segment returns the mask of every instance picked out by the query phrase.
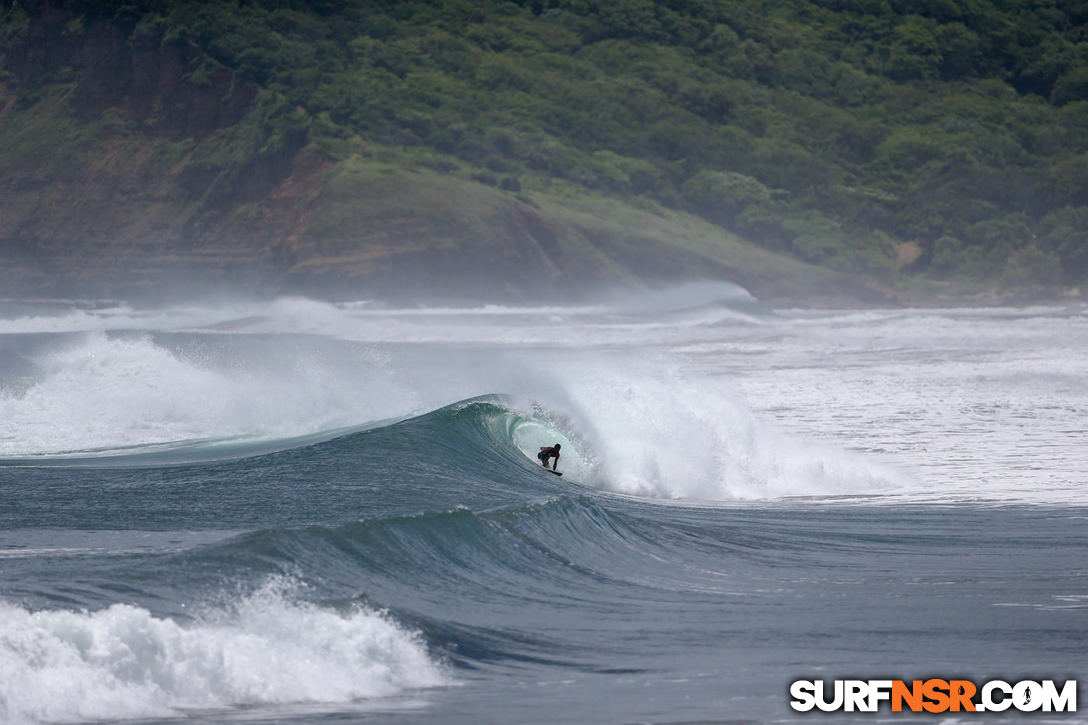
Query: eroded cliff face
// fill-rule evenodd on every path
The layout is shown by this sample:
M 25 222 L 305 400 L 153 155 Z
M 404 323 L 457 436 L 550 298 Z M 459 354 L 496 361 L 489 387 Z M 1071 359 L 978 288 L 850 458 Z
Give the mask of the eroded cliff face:
M 334 155 L 313 140 L 305 109 L 284 107 L 284 100 L 209 59 L 198 47 L 149 24 L 93 21 L 49 2 L 23 2 L 27 21 L 0 39 L 0 289 L 5 294 L 88 295 L 155 298 L 224 289 L 263 294 L 298 292 L 330 297 L 526 299 L 543 296 L 569 299 L 605 286 L 698 276 L 732 279 L 766 296 L 784 289 L 796 298 L 817 294 L 824 287 L 864 289 L 830 273 L 754 248 L 698 220 L 615 204 L 588 206 L 581 200 L 499 188 L 372 153 L 365 139 L 357 138 Z
M 256 85 L 239 82 L 231 71 L 202 62 L 201 51 L 186 40 L 165 38 L 163 29 L 147 25 L 126 26 L 117 23 L 89 20 L 48 1 L 22 0 L 31 19 L 23 31 L 9 36 L 3 50 L 4 66 L 25 92 L 53 82 L 71 83 L 68 108 L 85 120 L 92 120 L 108 110 L 122 113 L 144 133 L 175 138 L 202 137 L 235 123 L 252 110 L 257 90 Z
M 323 173 L 333 162 L 311 147 L 304 129 L 262 123 L 261 108 L 275 100 L 202 55 L 199 48 L 153 27 L 89 21 L 49 2 L 26 3 L 29 23 L 5 39 L 1 57 L 6 74 L 0 90 L 0 282 L 9 292 L 153 294 L 172 283 L 253 289 L 283 283 L 291 255 L 285 249 L 300 238 L 311 212 L 306 202 L 318 193 Z

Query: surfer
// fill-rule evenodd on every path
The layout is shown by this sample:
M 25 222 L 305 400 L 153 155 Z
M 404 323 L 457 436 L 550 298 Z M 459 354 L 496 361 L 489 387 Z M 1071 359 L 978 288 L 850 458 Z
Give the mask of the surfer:
M 549 459 L 554 457 L 554 461 L 551 469 L 555 472 L 560 455 L 561 444 L 557 443 L 550 447 L 546 446 L 542 446 L 537 456 L 542 463 L 543 467 L 547 468 L 547 464 Z

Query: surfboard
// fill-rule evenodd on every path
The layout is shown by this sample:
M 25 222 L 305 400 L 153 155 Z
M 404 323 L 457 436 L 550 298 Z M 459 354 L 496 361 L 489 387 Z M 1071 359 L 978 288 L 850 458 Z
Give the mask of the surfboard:
M 543 469 L 548 472 L 558 476 L 562 476 L 563 474 L 562 472 L 554 471 L 550 469 Z

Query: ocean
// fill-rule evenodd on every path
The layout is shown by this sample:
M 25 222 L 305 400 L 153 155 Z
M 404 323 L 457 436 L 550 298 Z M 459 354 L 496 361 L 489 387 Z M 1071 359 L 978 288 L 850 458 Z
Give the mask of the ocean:
M 772 310 L 732 285 L 697 284 L 577 306 L 388 308 L 370 301 L 335 304 L 300 298 L 237 300 L 142 308 L 115 301 L 0 301 L 0 722 L 488 723 L 865 722 L 1086 722 L 1080 713 L 946 715 L 798 713 L 790 707 L 790 683 L 799 679 L 1079 679 L 1088 669 L 1088 305 L 1010 309 Z M 560 478 L 543 472 L 533 454 L 561 442 Z

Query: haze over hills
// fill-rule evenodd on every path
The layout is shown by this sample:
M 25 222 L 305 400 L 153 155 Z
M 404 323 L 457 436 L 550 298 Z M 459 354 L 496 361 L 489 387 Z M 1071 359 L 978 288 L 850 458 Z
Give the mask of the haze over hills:
M 331 297 L 575 298 L 598 288 L 701 277 L 735 280 L 767 300 L 919 302 L 937 295 L 1021 299 L 1071 294 L 1088 276 L 1088 1 L 866 0 L 427 2 L 418 1 L 80 2 L 17 0 L 0 8 L 0 285 L 13 294 L 73 293 L 155 297 L 172 285 L 190 291 L 227 287 L 261 293 L 300 291 Z

